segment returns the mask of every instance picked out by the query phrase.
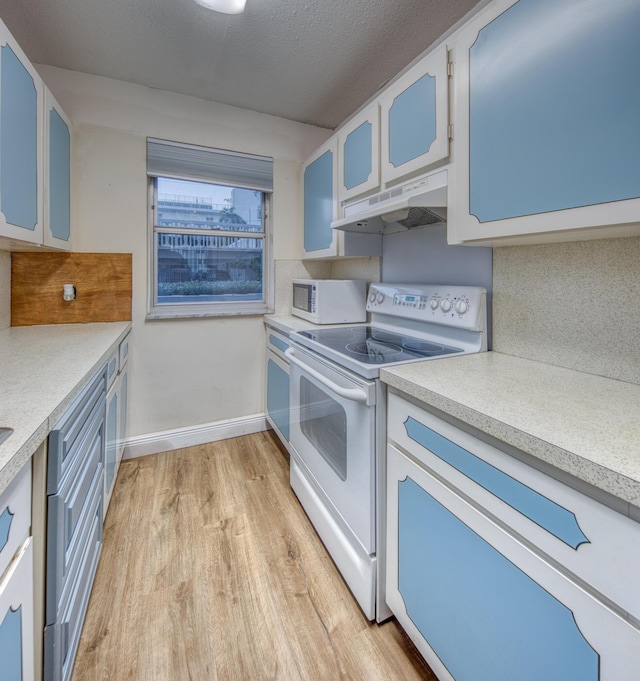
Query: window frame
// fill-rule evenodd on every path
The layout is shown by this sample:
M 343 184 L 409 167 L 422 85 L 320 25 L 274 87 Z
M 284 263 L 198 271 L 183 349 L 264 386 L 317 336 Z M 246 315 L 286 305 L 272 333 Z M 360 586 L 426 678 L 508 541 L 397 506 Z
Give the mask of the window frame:
M 273 239 L 271 214 L 272 192 L 261 190 L 262 198 L 262 231 L 258 232 L 172 227 L 158 226 L 157 221 L 158 208 L 157 193 L 158 179 L 164 176 L 147 176 L 148 249 L 147 320 L 233 316 L 252 316 L 268 314 L 274 311 L 272 244 Z M 262 239 L 262 300 L 242 301 L 203 301 L 163 303 L 158 302 L 158 240 L 156 235 L 160 233 L 217 236 L 232 238 L 249 238 Z M 201 179 L 168 177 L 165 179 L 182 179 L 189 182 L 208 183 Z M 222 184 L 213 180 L 210 184 Z M 235 185 L 226 184 L 222 186 L 232 187 Z M 246 187 L 236 187 L 242 190 Z

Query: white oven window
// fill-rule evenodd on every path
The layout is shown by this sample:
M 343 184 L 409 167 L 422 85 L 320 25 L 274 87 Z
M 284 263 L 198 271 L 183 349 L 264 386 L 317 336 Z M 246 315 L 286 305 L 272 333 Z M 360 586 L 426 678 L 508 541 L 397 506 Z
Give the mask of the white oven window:
M 302 375 L 300 383 L 300 429 L 304 435 L 342 481 L 347 480 L 347 417 L 343 406 Z

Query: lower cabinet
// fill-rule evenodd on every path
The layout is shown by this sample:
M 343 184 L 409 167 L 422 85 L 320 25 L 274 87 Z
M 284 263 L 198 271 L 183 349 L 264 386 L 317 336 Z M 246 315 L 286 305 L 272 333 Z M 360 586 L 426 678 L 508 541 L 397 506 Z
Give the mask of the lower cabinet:
M 48 470 L 47 539 L 44 651 L 44 681 L 66 681 L 70 679 L 84 619 L 102 545 L 105 440 L 106 420 L 107 364 L 105 364 L 74 402 L 49 435 Z
M 640 630 L 623 602 L 613 603 L 591 584 L 576 576 L 573 570 L 551 558 L 547 552 L 526 539 L 499 515 L 488 509 L 480 493 L 476 494 L 471 485 L 461 490 L 454 472 L 482 482 L 477 487 L 506 498 L 519 509 L 518 513 L 535 515 L 542 508 L 538 521 L 552 529 L 559 527 L 553 515 L 562 516 L 563 506 L 545 496 L 530 498 L 538 492 L 492 465 L 486 469 L 484 459 L 461 447 L 447 435 L 422 441 L 420 409 L 392 394 L 389 401 L 389 441 L 387 453 L 387 574 L 386 589 L 388 605 L 440 679 L 448 681 L 633 681 L 640 667 Z M 640 543 L 640 527 L 621 515 L 622 533 L 636 530 L 636 544 Z M 580 553 L 581 547 L 598 549 L 597 537 L 591 545 L 587 535 L 568 550 Z M 625 579 L 627 566 L 608 563 L 605 572 L 616 572 L 618 581 Z M 409 432 L 414 446 L 402 446 L 402 431 Z M 428 430 L 438 434 L 433 415 L 422 412 L 430 419 Z M 588 517 L 584 523 L 585 535 L 590 534 Z
M 34 635 L 33 612 L 33 566 L 32 541 L 29 537 L 15 555 L 14 559 L 0 579 L 0 677 L 4 681 L 34 681 Z
M 267 379 L 266 400 L 266 415 L 268 421 L 284 445 L 289 449 L 290 427 L 290 392 L 289 364 L 283 354 L 289 346 L 288 337 L 271 327 L 267 327 L 266 375 Z

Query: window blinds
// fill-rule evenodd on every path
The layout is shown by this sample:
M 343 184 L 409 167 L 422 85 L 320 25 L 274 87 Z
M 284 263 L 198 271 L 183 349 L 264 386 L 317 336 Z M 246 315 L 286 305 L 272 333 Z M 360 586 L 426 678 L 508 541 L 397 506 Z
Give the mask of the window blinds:
M 206 182 L 266 192 L 273 192 L 273 158 L 246 154 L 149 138 L 147 138 L 147 176 Z

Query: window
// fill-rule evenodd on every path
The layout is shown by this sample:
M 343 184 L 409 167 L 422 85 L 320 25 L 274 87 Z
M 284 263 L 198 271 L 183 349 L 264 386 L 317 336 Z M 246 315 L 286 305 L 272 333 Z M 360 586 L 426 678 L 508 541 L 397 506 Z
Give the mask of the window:
M 272 180 L 272 159 L 149 139 L 147 143 L 147 170 L 149 178 L 151 279 L 148 318 L 253 314 L 266 313 L 270 307 L 269 214 Z

